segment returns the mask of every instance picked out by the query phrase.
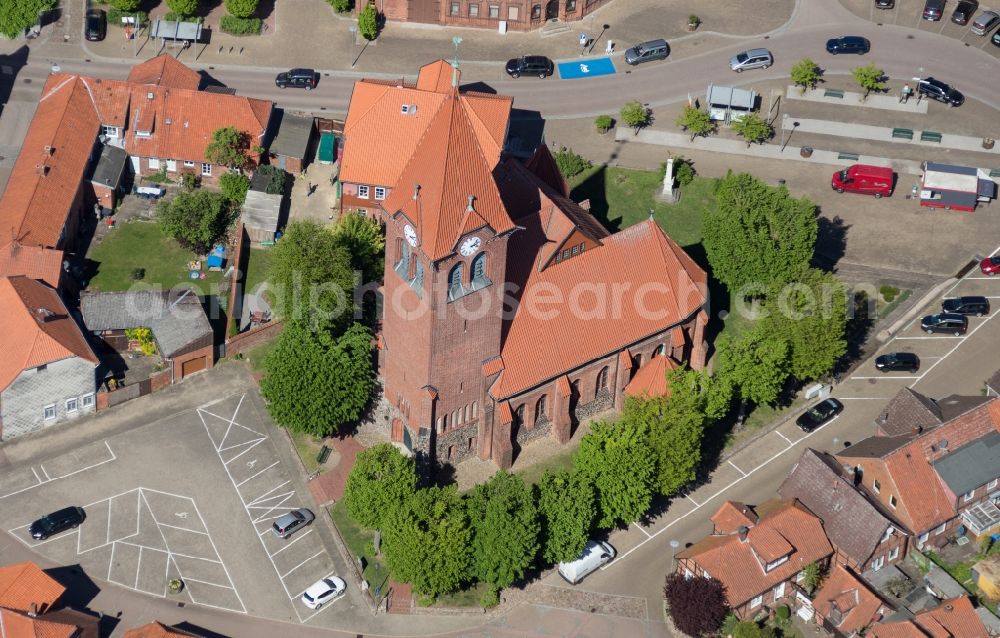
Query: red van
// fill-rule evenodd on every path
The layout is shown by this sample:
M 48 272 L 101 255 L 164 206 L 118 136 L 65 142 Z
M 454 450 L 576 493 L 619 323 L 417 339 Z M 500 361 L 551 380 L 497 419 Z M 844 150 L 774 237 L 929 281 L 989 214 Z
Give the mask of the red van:
M 831 184 L 833 189 L 840 193 L 847 191 L 873 195 L 877 198 L 884 196 L 890 196 L 893 190 L 894 174 L 891 168 L 860 164 L 855 164 L 846 169 L 833 173 Z

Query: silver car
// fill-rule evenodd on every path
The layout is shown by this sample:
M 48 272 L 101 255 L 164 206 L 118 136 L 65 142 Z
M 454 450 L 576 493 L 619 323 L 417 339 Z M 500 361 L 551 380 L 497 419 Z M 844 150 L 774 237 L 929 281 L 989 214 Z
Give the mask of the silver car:
M 970 29 L 973 34 L 983 36 L 990 32 L 1000 21 L 1000 14 L 993 11 L 985 11 L 975 19 Z
M 310 524 L 315 518 L 314 514 L 309 509 L 301 508 L 290 512 L 277 518 L 272 526 L 272 530 L 278 537 L 283 539 L 287 538 L 297 530 Z
M 730 61 L 731 70 L 739 73 L 745 70 L 758 68 L 765 69 L 769 67 L 773 64 L 773 58 L 770 50 L 759 48 L 742 52 L 732 57 Z

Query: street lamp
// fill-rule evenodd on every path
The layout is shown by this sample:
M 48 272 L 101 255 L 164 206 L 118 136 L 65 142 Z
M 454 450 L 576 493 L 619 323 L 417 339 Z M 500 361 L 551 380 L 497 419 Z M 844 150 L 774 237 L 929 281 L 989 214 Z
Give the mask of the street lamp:
M 608 29 L 610 29 L 610 25 L 606 24 L 602 24 L 602 30 L 596 38 L 592 42 L 588 53 L 592 53 L 594 48 L 596 44 L 601 38 Z
M 792 122 L 792 128 L 788 132 L 786 137 L 785 135 L 785 131 L 787 128 L 787 122 L 788 114 L 784 114 L 782 122 L 783 136 L 783 142 L 781 147 L 780 152 L 784 151 L 787 144 L 790 141 L 792 134 L 797 127 L 800 126 L 800 122 L 796 121 Z
M 674 563 L 674 557 L 677 549 L 680 545 L 679 541 L 675 540 L 671 540 L 669 544 L 671 548 L 671 572 L 675 568 Z

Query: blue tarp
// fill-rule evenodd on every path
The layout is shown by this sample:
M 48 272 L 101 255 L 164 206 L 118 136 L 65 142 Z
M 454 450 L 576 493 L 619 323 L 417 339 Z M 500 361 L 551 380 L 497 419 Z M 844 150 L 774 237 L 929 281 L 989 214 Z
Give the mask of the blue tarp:
M 614 74 L 616 71 L 611 58 L 606 58 L 587 59 L 570 62 L 566 62 L 558 64 L 559 74 L 562 79 L 575 79 Z

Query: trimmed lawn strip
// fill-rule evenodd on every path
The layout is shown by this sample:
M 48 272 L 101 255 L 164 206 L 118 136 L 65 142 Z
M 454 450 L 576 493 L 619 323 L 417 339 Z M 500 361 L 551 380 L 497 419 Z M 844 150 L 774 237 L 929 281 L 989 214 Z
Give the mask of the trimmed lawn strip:
M 911 295 L 912 291 L 911 289 L 903 289 L 897 295 L 893 300 L 893 301 L 886 304 L 878 311 L 877 315 L 880 320 L 885 318 Z M 880 305 L 885 303 L 881 298 L 878 301 Z
M 273 253 L 271 249 L 265 248 L 251 248 L 247 265 L 247 271 L 244 283 L 244 294 L 254 292 L 259 285 L 267 280 L 270 269 Z
M 317 471 L 322 467 L 316 460 L 320 450 L 323 445 L 323 440 L 309 434 L 305 433 L 288 430 L 290 436 L 294 444 L 296 451 L 302 462 L 307 473 L 311 475 Z
M 530 485 L 537 484 L 541 479 L 546 470 L 557 472 L 563 470 L 571 471 L 573 466 L 572 459 L 578 445 L 574 445 L 572 449 L 559 452 L 545 459 L 531 465 L 515 473 L 520 475 L 524 482 Z
M 347 510 L 342 500 L 329 507 L 329 513 L 350 553 L 351 559 L 356 562 L 359 556 L 364 558 L 365 567 L 363 573 L 363 578 L 369 582 L 372 597 L 377 585 L 382 584 L 381 596 L 386 593 L 391 572 L 388 567 L 383 561 L 376 559 L 370 550 L 374 540 L 374 531 L 366 529 L 356 522 Z M 375 582 L 376 571 L 380 582 Z
M 249 350 L 244 353 L 244 357 L 250 365 L 254 372 L 263 374 L 265 372 L 264 367 L 264 363 L 266 356 L 277 346 L 277 337 Z
M 457 607 L 472 608 L 481 608 L 480 601 L 483 594 L 489 590 L 489 584 L 478 582 L 471 587 L 448 594 L 441 595 L 428 607 L 433 608 L 453 608 Z M 419 602 L 420 597 L 416 595 L 416 598 Z
M 803 400 L 798 397 L 788 406 L 779 408 L 765 405 L 760 405 L 753 407 L 752 411 L 748 413 L 743 425 L 738 431 L 729 433 L 726 438 L 725 448 L 728 449 L 739 444 L 756 435 L 759 430 L 785 417 L 803 404 Z

